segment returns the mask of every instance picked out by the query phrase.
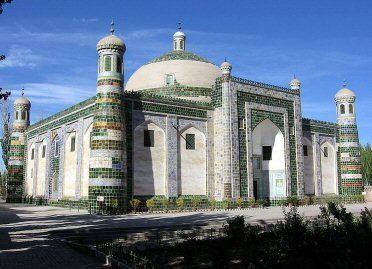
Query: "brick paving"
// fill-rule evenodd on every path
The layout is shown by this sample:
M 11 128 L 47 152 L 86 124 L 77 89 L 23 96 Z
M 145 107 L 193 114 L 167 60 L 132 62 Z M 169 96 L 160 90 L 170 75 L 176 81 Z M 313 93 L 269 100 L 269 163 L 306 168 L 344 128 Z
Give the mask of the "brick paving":
M 99 229 L 126 229 L 130 228 L 145 229 L 159 227 L 169 227 L 177 225 L 190 225 L 221 226 L 226 219 L 237 215 L 243 215 L 247 222 L 263 224 L 273 222 L 283 218 L 282 208 L 278 207 L 252 209 L 232 211 L 207 211 L 151 214 L 131 214 L 120 216 L 104 216 L 90 215 L 85 211 L 81 211 L 45 206 L 35 206 L 19 204 L 6 204 L 0 200 L 0 269 L 27 268 L 46 268 L 50 269 L 69 268 L 106 268 L 97 260 L 79 253 L 49 236 L 52 231 L 69 230 L 75 231 L 80 229 L 84 230 Z M 310 217 L 317 216 L 319 212 L 319 206 L 299 207 L 299 212 L 305 216 Z M 354 204 L 345 206 L 348 211 L 357 214 L 365 207 L 372 209 L 372 203 Z

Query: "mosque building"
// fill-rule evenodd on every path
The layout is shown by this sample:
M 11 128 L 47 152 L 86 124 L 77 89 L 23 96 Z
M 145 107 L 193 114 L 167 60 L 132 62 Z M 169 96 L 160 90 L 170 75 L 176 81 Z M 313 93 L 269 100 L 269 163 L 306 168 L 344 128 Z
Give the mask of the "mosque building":
M 102 200 L 107 205 L 115 205 L 124 210 L 132 198 L 145 200 L 155 196 L 169 198 L 198 196 L 219 201 L 238 198 L 279 200 L 289 196 L 353 195 L 362 193 L 363 187 L 360 152 L 356 119 L 355 93 L 345 87 L 337 92 L 335 98 L 337 110 L 337 123 L 321 121 L 303 118 L 301 110 L 301 82 L 295 78 L 290 82 L 290 87 L 280 87 L 233 76 L 233 68 L 229 62 L 223 62 L 220 67 L 208 60 L 189 51 L 185 34 L 180 28 L 173 36 L 173 50 L 158 57 L 140 67 L 125 84 L 123 74 L 125 65 L 123 58 L 126 49 L 125 42 L 115 35 L 112 24 L 111 33 L 97 43 L 98 61 L 97 91 L 94 96 L 30 126 L 31 103 L 24 95 L 14 102 L 14 119 L 11 140 L 7 189 L 7 202 L 19 202 L 25 196 L 41 197 L 49 201 L 74 200 L 87 199 L 94 213 Z

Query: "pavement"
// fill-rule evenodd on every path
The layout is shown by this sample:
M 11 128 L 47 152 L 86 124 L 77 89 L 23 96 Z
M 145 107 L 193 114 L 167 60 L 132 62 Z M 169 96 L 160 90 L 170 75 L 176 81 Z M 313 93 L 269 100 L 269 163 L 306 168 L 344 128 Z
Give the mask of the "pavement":
M 260 208 L 226 211 L 199 211 L 193 212 L 132 214 L 116 216 L 91 215 L 87 212 L 47 206 L 36 206 L 20 204 L 7 204 L 0 200 L 0 269 L 37 268 L 57 269 L 62 268 L 107 268 L 94 258 L 82 254 L 55 239 L 51 234 L 63 231 L 68 232 L 108 230 L 143 229 L 157 228 L 161 229 L 165 227 L 194 225 L 199 226 L 220 226 L 229 218 L 239 215 L 243 215 L 247 222 L 254 224 L 263 224 L 272 223 L 283 218 L 283 211 L 281 207 Z M 307 217 L 316 217 L 319 213 L 319 206 L 298 207 L 299 213 Z M 357 215 L 366 207 L 372 210 L 372 203 L 346 205 L 347 211 Z

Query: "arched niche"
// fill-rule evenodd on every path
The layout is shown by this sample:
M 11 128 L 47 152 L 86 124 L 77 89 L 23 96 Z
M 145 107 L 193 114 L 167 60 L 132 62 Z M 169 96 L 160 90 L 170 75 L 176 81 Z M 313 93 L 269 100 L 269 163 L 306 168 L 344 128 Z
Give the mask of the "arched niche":
M 287 187 L 285 168 L 285 137 L 279 128 L 269 119 L 265 119 L 254 128 L 252 135 L 253 157 L 252 163 L 254 174 L 254 188 L 253 192 L 258 196 L 256 198 L 270 198 L 286 196 L 286 185 Z
M 204 134 L 197 128 L 191 125 L 181 130 L 178 137 L 179 141 L 179 151 L 178 172 L 179 170 L 178 179 L 178 188 L 179 194 L 186 195 L 206 195 L 206 139 Z
M 309 138 L 305 137 L 303 137 L 302 142 L 303 146 L 304 164 L 304 182 L 305 194 L 307 194 L 311 195 L 315 194 L 315 183 L 314 178 L 315 180 L 314 171 L 314 155 L 312 143 Z
M 27 173 L 25 185 L 25 193 L 28 195 L 33 195 L 34 183 L 34 179 L 35 173 L 34 169 L 35 161 L 35 143 L 33 142 L 29 145 L 27 153 Z
M 44 196 L 45 194 L 46 175 L 47 151 L 47 143 L 46 139 L 43 139 L 40 143 L 38 148 L 37 175 L 36 186 L 37 184 L 36 193 L 36 194 L 40 196 Z
M 76 130 L 66 134 L 64 149 L 64 162 L 63 191 L 63 197 L 75 197 L 76 189 L 77 162 L 77 144 L 76 146 L 77 137 Z
M 336 194 L 337 192 L 336 171 L 335 167 L 336 159 L 336 155 L 334 147 L 328 140 L 321 145 L 321 159 L 322 187 L 322 194 Z
M 165 189 L 166 169 L 166 145 L 165 132 L 152 121 L 146 121 L 135 128 L 133 137 L 134 143 L 133 148 L 134 152 L 133 159 L 134 172 L 133 170 L 134 188 L 133 193 L 137 196 L 142 196 L 165 195 L 166 193 Z

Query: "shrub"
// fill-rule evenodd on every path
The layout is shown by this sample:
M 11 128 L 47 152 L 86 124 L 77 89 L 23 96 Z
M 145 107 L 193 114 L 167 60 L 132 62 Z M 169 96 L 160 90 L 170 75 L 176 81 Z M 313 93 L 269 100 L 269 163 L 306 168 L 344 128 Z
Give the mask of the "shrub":
M 176 206 L 177 204 L 178 209 L 183 210 L 185 205 L 185 203 L 184 199 L 180 198 L 179 197 L 176 201 Z
M 216 209 L 217 201 L 215 199 L 211 199 L 210 202 L 210 206 L 211 210 L 215 210 Z
M 156 204 L 156 201 L 154 197 L 149 199 L 146 201 L 146 207 L 147 207 L 149 211 L 153 211 L 154 208 Z
M 225 199 L 223 202 L 224 208 L 227 209 L 231 209 L 233 207 L 233 203 L 232 199 Z
M 192 206 L 194 209 L 195 210 L 199 207 L 202 201 L 201 198 L 200 198 L 196 196 L 194 196 L 193 198 L 192 196 L 191 202 Z
M 299 198 L 295 196 L 288 196 L 286 201 L 286 205 L 291 206 L 298 206 L 300 201 L 299 202 Z
M 136 199 L 132 199 L 131 201 L 130 199 L 130 204 L 132 208 L 133 211 L 136 212 L 137 212 L 140 206 L 141 202 L 140 200 Z
M 245 225 L 245 221 L 243 216 L 236 216 L 236 217 L 228 219 L 226 224 L 223 227 L 225 234 L 230 237 L 235 241 L 236 240 L 241 240 L 242 235 L 244 235 Z
M 305 196 L 302 200 L 302 204 L 305 205 L 311 205 L 313 204 L 313 200 L 311 196 Z
M 248 207 L 255 207 L 256 205 L 256 203 L 255 198 L 249 198 L 247 202 Z
M 244 200 L 243 202 L 243 200 L 241 197 L 237 198 L 236 203 L 236 204 L 238 208 L 242 208 Z
M 259 206 L 263 207 L 267 207 L 270 206 L 270 201 L 267 199 L 259 199 L 257 202 Z
M 166 209 L 168 208 L 169 204 L 169 200 L 166 198 L 164 198 L 160 200 L 160 202 L 163 208 Z

